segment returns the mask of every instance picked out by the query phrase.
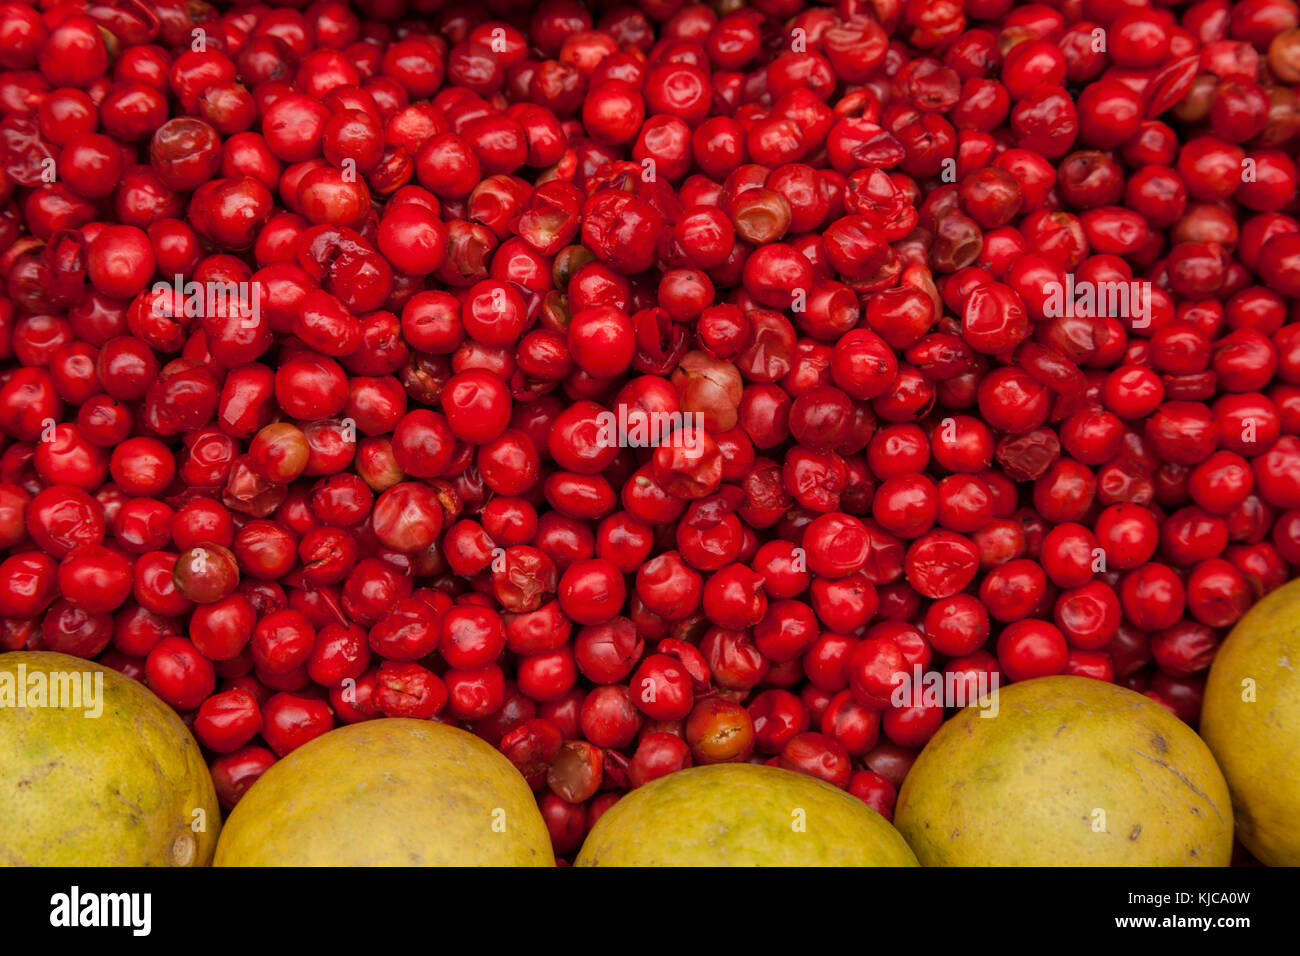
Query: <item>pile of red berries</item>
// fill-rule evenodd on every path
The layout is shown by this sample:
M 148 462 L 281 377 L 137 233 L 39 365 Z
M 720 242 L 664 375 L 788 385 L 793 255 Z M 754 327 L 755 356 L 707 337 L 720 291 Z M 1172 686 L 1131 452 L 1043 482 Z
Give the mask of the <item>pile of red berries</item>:
M 918 669 L 967 688 L 1068 672 L 1126 684 L 1196 723 L 1205 672 L 1227 627 L 1300 567 L 1300 222 L 1296 196 L 1300 29 L 1294 0 L 1072 0 L 1014 5 L 1011 0 L 748 0 L 626 2 L 381 0 L 216 6 L 197 0 L 0 3 L 0 549 L 0 649 L 47 649 L 96 659 L 142 680 L 191 722 L 227 808 L 277 759 L 338 723 L 397 716 L 455 721 L 500 747 L 536 790 L 558 854 L 568 854 L 623 791 L 695 762 L 761 760 L 820 776 L 890 815 L 898 783 L 954 702 L 897 698 Z

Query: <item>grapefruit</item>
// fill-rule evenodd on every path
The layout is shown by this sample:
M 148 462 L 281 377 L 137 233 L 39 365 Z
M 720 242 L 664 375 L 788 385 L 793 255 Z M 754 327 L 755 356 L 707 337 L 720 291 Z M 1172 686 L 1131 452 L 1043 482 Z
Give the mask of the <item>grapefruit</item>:
M 917 866 L 916 858 L 891 824 L 860 800 L 812 776 L 763 765 L 743 764 L 715 764 L 678 771 L 650 782 L 623 797 L 601 816 L 578 854 L 577 866 Z
M 1019 682 L 998 690 L 996 716 L 983 717 L 979 706 L 967 707 L 942 726 L 920 754 L 900 789 L 895 818 L 898 827 L 925 866 L 1199 866 L 1228 865 L 1232 846 L 1232 815 L 1227 785 L 1208 748 L 1192 730 L 1162 706 L 1126 688 L 1083 677 L 1057 676 Z
M 555 865 L 549 835 L 530 788 L 511 763 L 487 742 L 465 731 L 432 721 L 392 718 L 343 726 L 313 739 L 277 762 L 255 782 L 230 814 L 217 849 L 215 866 L 550 866 Z
M 0 657 L 0 865 L 85 866 L 208 865 L 216 844 L 221 820 L 214 789 L 198 745 L 178 716 L 143 685 L 95 662 L 50 652 L 11 652 Z
M 1266 595 L 1237 624 L 1218 651 L 1207 680 L 1200 725 L 1201 733 L 1223 770 L 1231 792 L 1238 837 L 1257 859 L 1269 865 L 1300 866 L 1300 830 L 1295 823 L 1300 811 L 1300 581 L 1294 581 Z

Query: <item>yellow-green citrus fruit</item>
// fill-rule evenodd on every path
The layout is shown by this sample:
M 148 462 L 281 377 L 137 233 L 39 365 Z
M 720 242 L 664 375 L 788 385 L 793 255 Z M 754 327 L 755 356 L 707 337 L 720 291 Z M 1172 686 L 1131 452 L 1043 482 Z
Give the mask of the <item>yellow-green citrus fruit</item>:
M 336 728 L 293 751 L 263 774 L 236 805 L 223 831 L 214 862 L 219 866 L 554 866 L 549 835 L 531 791 L 513 765 L 488 743 L 469 733 L 444 724 L 412 719 L 380 719 Z
M 50 652 L 13 652 L 0 655 L 0 864 L 80 866 L 206 865 L 211 861 L 220 827 L 220 814 L 212 782 L 198 745 L 179 717 L 143 685 L 95 662 Z
M 628 793 L 598 819 L 575 862 L 583 866 L 917 866 L 915 856 L 891 824 L 852 795 L 812 777 L 778 768 L 750 764 L 718 764 L 677 771 Z
M 1239 840 L 1258 860 L 1270 865 L 1300 866 L 1300 719 L 1300 581 L 1294 581 L 1267 595 L 1238 622 L 1218 651 L 1207 681 L 1199 730 L 1224 771 L 1231 793 Z
M 964 709 L 947 722 L 923 749 L 900 790 L 894 822 L 925 866 L 1212 866 L 1229 864 L 1232 845 L 1232 814 L 1226 782 L 1204 741 L 1165 708 L 1136 692 L 1105 682 L 1071 675 L 1030 680 L 1001 688 L 994 699 Z

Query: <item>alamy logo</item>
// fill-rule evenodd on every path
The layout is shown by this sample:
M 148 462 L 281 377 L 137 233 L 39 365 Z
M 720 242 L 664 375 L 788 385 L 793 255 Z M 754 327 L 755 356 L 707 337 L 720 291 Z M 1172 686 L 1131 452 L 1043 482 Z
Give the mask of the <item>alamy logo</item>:
M 968 673 L 948 672 L 941 674 L 936 671 L 924 672 L 918 663 L 913 669 L 912 675 L 906 677 L 892 692 L 890 702 L 895 706 L 962 708 L 973 705 L 979 708 L 981 717 L 996 717 L 999 711 L 998 692 L 1000 675 L 979 670 Z
M 638 448 L 666 446 L 697 450 L 705 427 L 703 412 L 655 412 L 619 405 L 617 415 L 611 411 L 603 411 L 596 416 L 598 424 L 597 443 L 602 447 L 619 447 Z
M 1066 273 L 1065 282 L 1048 282 L 1043 285 L 1047 296 L 1042 309 L 1047 318 L 1109 316 L 1128 320 L 1133 328 L 1147 328 L 1151 321 L 1151 282 L 1142 280 L 1092 282 L 1088 280 L 1076 280 L 1073 273 Z
M 154 315 L 162 317 L 173 307 L 183 307 L 184 317 L 233 317 L 248 320 L 260 318 L 262 290 L 260 283 L 246 282 L 186 282 L 181 274 L 176 274 L 172 283 L 160 280 L 153 285 L 152 291 L 155 295 L 152 305 Z M 162 293 L 172 292 L 175 298 L 169 301 Z
M 77 885 L 73 885 L 68 893 L 56 893 L 51 898 L 50 926 L 62 928 L 91 927 L 129 927 L 136 937 L 147 936 L 151 933 L 151 893 L 82 893 Z
M 102 671 L 36 671 L 28 673 L 26 664 L 19 663 L 14 671 L 0 672 L 0 708 L 18 709 L 53 708 L 82 709 L 86 718 L 98 718 L 103 713 L 103 683 L 104 675 Z

